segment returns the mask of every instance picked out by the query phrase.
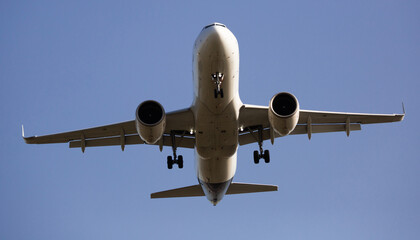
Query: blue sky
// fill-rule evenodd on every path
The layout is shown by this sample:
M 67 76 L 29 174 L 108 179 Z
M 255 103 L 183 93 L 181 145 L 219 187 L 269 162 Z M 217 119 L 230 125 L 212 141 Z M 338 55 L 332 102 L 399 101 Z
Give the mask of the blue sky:
M 154 238 L 212 239 L 216 238 L 261 239 L 417 239 L 420 234 L 420 157 L 418 126 L 420 103 L 418 96 L 420 88 L 420 5 L 418 1 L 352 1 L 344 3 L 335 1 L 172 1 L 0 1 L 0 141 L 0 239 L 133 239 Z M 172 153 L 170 148 L 160 153 L 157 147 L 143 146 L 128 146 L 124 152 L 117 147 L 87 149 L 83 155 L 79 149 L 68 149 L 67 144 L 45 145 L 25 145 L 21 137 L 21 124 L 25 125 L 26 135 L 39 135 L 102 125 L 133 119 L 137 105 L 147 99 L 156 99 L 169 111 L 190 106 L 192 99 L 192 49 L 194 41 L 203 26 L 216 21 L 226 24 L 238 39 L 240 52 L 240 92 L 243 103 L 266 105 L 276 92 L 287 91 L 297 95 L 302 109 L 378 113 L 400 113 L 403 100 L 408 113 L 403 123 L 362 126 L 362 131 L 352 133 L 348 139 L 344 133 L 315 134 L 309 142 L 306 136 L 291 136 L 276 140 L 274 146 L 264 143 L 271 154 L 272 163 L 254 165 L 251 155 L 257 144 L 239 148 L 236 181 L 279 185 L 279 191 L 272 193 L 227 196 L 215 208 L 204 198 L 149 200 L 150 192 L 196 184 L 192 150 L 179 150 L 184 157 L 184 169 L 166 170 L 166 156 Z

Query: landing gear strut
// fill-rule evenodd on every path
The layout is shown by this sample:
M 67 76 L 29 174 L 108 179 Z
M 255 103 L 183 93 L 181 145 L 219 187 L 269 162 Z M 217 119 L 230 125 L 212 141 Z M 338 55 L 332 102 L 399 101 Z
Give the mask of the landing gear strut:
M 176 143 L 175 132 L 171 131 L 171 138 L 173 154 L 173 158 L 172 156 L 168 156 L 167 159 L 167 165 L 168 169 L 172 169 L 174 164 L 177 164 L 180 169 L 184 168 L 183 167 L 183 156 L 181 155 L 177 156 L 176 151 L 177 150 Z
M 223 83 L 224 75 L 225 74 L 218 72 L 211 74 L 212 79 L 216 85 L 216 89 L 214 89 L 214 95 L 216 99 L 220 93 L 220 95 L 221 99 L 222 98 L 224 97 L 223 90 L 221 87 L 222 81 Z
M 262 147 L 263 143 L 263 129 L 261 125 L 259 128 L 258 126 L 258 139 L 259 151 L 257 151 L 257 150 L 253 152 L 254 162 L 256 164 L 258 164 L 260 159 L 262 159 L 263 158 L 265 163 L 269 163 L 270 161 L 270 157 L 269 150 L 265 150 L 265 152 Z

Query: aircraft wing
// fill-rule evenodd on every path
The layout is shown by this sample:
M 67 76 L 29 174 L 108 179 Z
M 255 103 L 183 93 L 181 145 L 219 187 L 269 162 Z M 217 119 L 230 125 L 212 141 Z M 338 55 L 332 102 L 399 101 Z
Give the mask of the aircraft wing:
M 402 121 L 405 115 L 406 114 L 372 114 L 358 113 L 336 112 L 305 110 L 300 110 L 298 123 L 295 129 L 289 135 L 303 134 L 307 134 L 310 140 L 312 133 L 345 132 L 349 135 L 351 131 L 361 130 L 361 125 L 364 124 L 385 123 Z M 268 118 L 268 106 L 244 105 L 240 111 L 240 126 L 242 130 L 239 135 L 239 144 L 244 145 L 257 142 L 259 136 L 258 131 L 262 129 L 262 136 L 263 140 L 273 139 L 281 136 L 270 129 L 270 124 Z
M 41 136 L 23 137 L 26 143 L 31 144 L 68 143 L 70 148 L 81 148 L 83 152 L 86 147 L 111 146 L 116 145 L 121 146 L 122 150 L 124 150 L 125 145 L 140 144 L 146 144 L 139 136 L 137 132 L 134 120 L 124 122 L 108 125 L 85 129 L 48 135 Z M 195 137 L 193 133 L 190 133 L 190 129 L 193 129 L 194 123 L 193 114 L 189 108 L 171 112 L 166 114 L 166 126 L 163 137 L 154 145 L 159 145 L 162 150 L 162 146 L 172 146 L 172 141 L 171 132 L 174 133 L 176 144 L 177 147 L 194 148 L 195 142 Z

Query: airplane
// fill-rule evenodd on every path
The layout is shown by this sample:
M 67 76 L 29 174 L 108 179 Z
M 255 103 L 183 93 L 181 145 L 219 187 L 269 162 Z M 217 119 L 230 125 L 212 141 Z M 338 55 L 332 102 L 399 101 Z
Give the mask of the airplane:
M 126 145 L 143 144 L 159 146 L 160 151 L 166 146 L 172 148 L 173 155 L 167 157 L 167 168 L 172 169 L 174 164 L 183 169 L 183 155 L 177 155 L 177 148 L 187 148 L 194 149 L 198 184 L 154 193 L 151 194 L 151 198 L 162 198 L 204 196 L 215 206 L 225 195 L 234 194 L 277 191 L 277 186 L 273 185 L 241 183 L 233 182 L 237 164 L 237 151 L 239 146 L 258 143 L 258 150 L 253 152 L 254 163 L 258 164 L 262 158 L 266 164 L 270 162 L 270 152 L 263 149 L 263 142 L 269 139 L 273 145 L 275 138 L 305 133 L 310 140 L 313 133 L 344 132 L 349 136 L 351 131 L 361 130 L 361 124 L 370 124 L 402 121 L 405 115 L 404 105 L 402 114 L 369 114 L 305 110 L 301 109 L 297 98 L 291 93 L 281 92 L 274 95 L 266 106 L 243 104 L 239 96 L 239 49 L 236 37 L 223 23 L 213 23 L 204 27 L 195 41 L 193 52 L 193 67 L 194 97 L 191 107 L 167 113 L 161 104 L 153 100 L 148 100 L 139 104 L 136 110 L 134 120 L 103 126 L 42 136 L 25 137 L 22 125 L 22 136 L 27 144 L 68 143 L 70 148 L 81 148 L 83 153 L 87 147 L 110 146 L 120 146 L 123 152 Z

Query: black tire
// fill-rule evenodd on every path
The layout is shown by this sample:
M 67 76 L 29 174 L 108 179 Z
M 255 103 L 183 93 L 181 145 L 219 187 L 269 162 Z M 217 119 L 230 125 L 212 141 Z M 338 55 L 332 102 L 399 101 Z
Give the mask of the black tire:
M 214 97 L 217 98 L 218 97 L 218 93 L 217 89 L 214 89 Z
M 222 99 L 224 97 L 223 90 L 222 88 L 220 91 L 220 95 Z
M 253 154 L 254 159 L 254 163 L 257 164 L 259 163 L 259 158 L 260 160 L 258 151 L 254 151 Z
M 178 165 L 179 169 L 182 169 L 183 167 L 183 157 L 184 156 L 180 155 L 178 157 Z
M 173 165 L 173 161 L 171 156 L 168 156 L 167 159 L 167 167 L 168 169 L 172 169 Z
M 265 163 L 269 163 L 270 161 L 270 157 L 269 150 L 265 150 L 264 153 L 264 159 Z

